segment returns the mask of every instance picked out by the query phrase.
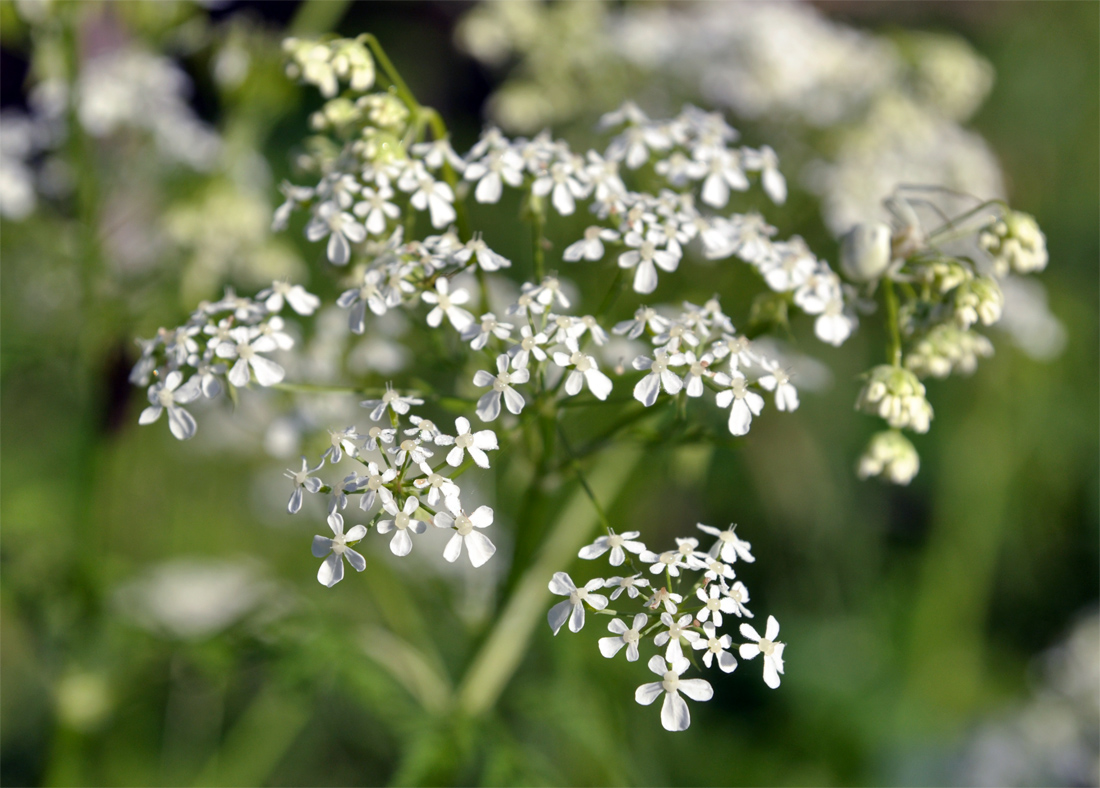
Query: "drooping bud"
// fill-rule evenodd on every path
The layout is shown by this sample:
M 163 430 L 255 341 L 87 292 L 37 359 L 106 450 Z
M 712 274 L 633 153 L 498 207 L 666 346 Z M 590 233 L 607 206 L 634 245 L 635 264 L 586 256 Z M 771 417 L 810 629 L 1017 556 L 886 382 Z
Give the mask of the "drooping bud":
M 856 282 L 868 282 L 880 278 L 886 270 L 891 260 L 891 231 L 888 225 L 881 223 L 862 223 L 856 225 L 842 237 L 840 247 L 840 263 L 842 271 L 849 280 Z
M 859 478 L 864 479 L 874 476 L 881 476 L 883 480 L 902 485 L 908 485 L 918 472 L 920 465 L 919 455 L 911 442 L 900 433 L 894 430 L 878 432 L 872 438 L 859 461 L 857 471 Z

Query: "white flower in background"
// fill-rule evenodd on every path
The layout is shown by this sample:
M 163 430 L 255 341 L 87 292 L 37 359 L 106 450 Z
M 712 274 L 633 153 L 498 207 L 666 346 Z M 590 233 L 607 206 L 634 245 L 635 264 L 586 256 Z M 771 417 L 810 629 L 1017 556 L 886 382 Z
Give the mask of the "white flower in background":
M 553 606 L 548 613 L 548 622 L 555 636 L 568 619 L 570 630 L 575 633 L 583 628 L 585 621 L 584 603 L 588 603 L 594 610 L 602 610 L 608 606 L 608 597 L 593 592 L 604 587 L 605 581 L 599 578 L 592 579 L 582 588 L 578 588 L 567 573 L 557 571 L 549 583 L 549 589 L 552 593 L 568 597 L 568 599 Z
M 734 672 L 738 664 L 733 654 L 728 651 L 732 644 L 732 637 L 727 634 L 718 637 L 716 631 L 716 623 L 707 622 L 703 624 L 704 635 L 696 639 L 692 644 L 693 650 L 706 650 L 702 658 L 705 666 L 709 669 L 716 656 L 719 668 L 726 673 Z
M 706 622 L 709 617 L 715 626 L 722 626 L 723 613 L 728 615 L 736 613 L 737 607 L 735 602 L 722 594 L 723 589 L 717 584 L 711 584 L 707 589 L 699 588 L 696 592 L 696 596 L 703 604 L 703 608 L 695 615 L 700 622 Z
M 662 151 L 670 148 L 673 142 L 666 133 L 652 124 L 630 126 L 612 140 L 607 148 L 606 155 L 609 160 L 624 162 L 629 169 L 638 169 L 650 159 L 650 151 Z
M 743 170 L 740 153 L 730 150 L 718 150 L 706 161 L 707 175 L 702 185 L 701 198 L 704 203 L 716 208 L 722 208 L 728 203 L 731 189 L 742 192 L 749 188 L 749 182 Z
M 818 270 L 819 264 L 817 259 L 810 250 L 803 239 L 796 236 L 786 241 L 781 241 L 772 245 L 772 254 L 759 262 L 758 267 L 768 287 L 777 292 L 790 292 L 802 285 Z
M 725 531 L 697 522 L 697 528 L 705 533 L 717 537 L 719 541 L 710 549 L 710 556 L 720 557 L 722 561 L 731 564 L 736 562 L 739 558 L 744 561 L 750 563 L 755 561 L 755 557 L 751 553 L 751 544 L 737 536 L 735 530 L 736 526 L 731 524 Z
M 170 429 L 174 437 L 180 440 L 190 439 L 196 433 L 197 425 L 190 413 L 180 406 L 199 398 L 201 391 L 198 379 L 193 377 L 184 384 L 182 372 L 172 370 L 165 378 L 163 382 L 159 381 L 151 385 L 147 394 L 151 405 L 142 411 L 139 417 L 139 424 L 146 425 L 156 422 L 160 417 L 163 411 L 167 410 Z
M 397 470 L 389 467 L 382 472 L 375 462 L 367 462 L 367 475 L 360 486 L 363 490 L 360 499 L 360 508 L 364 511 L 368 511 L 374 504 L 377 497 L 387 498 L 393 496 L 384 485 L 389 484 L 397 477 Z
M 324 462 L 323 458 L 315 468 L 309 468 L 307 458 L 302 456 L 302 465 L 300 471 L 286 470 L 284 475 L 293 481 L 294 489 L 288 503 L 288 512 L 294 514 L 300 511 L 303 501 L 303 488 L 313 494 L 319 492 L 323 485 L 321 479 L 310 475 L 324 467 Z
M 439 277 L 435 283 L 435 291 L 424 291 L 421 296 L 423 302 L 434 305 L 426 317 L 428 325 L 434 328 L 440 325 L 445 315 L 455 329 L 461 333 L 474 323 L 474 317 L 471 313 L 459 306 L 468 302 L 470 298 L 469 292 L 463 288 L 459 288 L 451 292 L 450 283 L 446 277 Z
M 691 643 L 698 639 L 699 635 L 690 629 L 694 618 L 690 613 L 681 616 L 677 619 L 667 612 L 663 612 L 660 617 L 661 624 L 667 629 L 656 634 L 654 638 L 654 644 L 659 647 L 667 642 L 666 657 L 670 662 L 682 656 L 681 638 Z
M 383 428 L 376 425 L 369 428 L 366 434 L 366 439 L 363 446 L 364 451 L 373 451 L 378 450 L 381 445 L 383 447 L 391 444 L 395 441 L 397 432 L 395 428 Z
M 477 403 L 476 413 L 482 421 L 493 421 L 500 415 L 502 395 L 509 411 L 517 416 L 522 411 L 525 404 L 524 397 L 512 387 L 512 383 L 526 383 L 530 377 L 528 370 L 520 369 L 509 372 L 509 358 L 507 354 L 501 354 L 497 359 L 498 374 L 494 376 L 492 373 L 480 369 L 473 378 L 474 385 L 481 387 L 491 386 L 491 390 L 482 396 Z
M 482 160 L 470 163 L 465 169 L 464 178 L 469 181 L 478 181 L 474 193 L 475 200 L 482 204 L 498 202 L 502 195 L 503 182 L 515 188 L 523 183 L 523 160 L 516 152 L 509 148 L 491 150 Z
M 658 281 L 656 266 L 670 273 L 676 270 L 680 261 L 680 257 L 667 249 L 658 249 L 654 243 L 636 232 L 629 232 L 623 242 L 632 249 L 621 254 L 618 259 L 618 266 L 625 269 L 635 268 L 633 287 L 636 293 L 651 294 L 656 288 Z
M 394 446 L 387 448 L 387 452 L 394 456 L 393 465 L 399 468 L 404 465 L 407 459 L 413 464 L 417 465 L 424 462 L 434 454 L 431 450 L 424 446 L 419 438 L 407 438 Z
M 413 405 L 422 405 L 424 401 L 422 399 L 407 395 L 401 395 L 395 390 L 388 387 L 380 400 L 363 400 L 360 405 L 371 410 L 370 417 L 371 421 L 379 421 L 388 407 L 394 414 L 401 415 L 407 414 Z
M 643 377 L 634 387 L 633 397 L 647 407 L 651 406 L 655 403 L 661 388 L 670 395 L 676 395 L 683 387 L 683 380 L 669 369 L 675 358 L 670 358 L 666 351 L 657 349 L 653 359 L 643 356 L 636 357 L 631 365 L 637 370 L 649 370 L 649 374 Z
M 732 584 L 725 592 L 728 598 L 734 602 L 735 610 L 733 611 L 737 616 L 742 617 L 753 618 L 754 616 L 745 605 L 749 600 L 749 593 L 747 588 L 739 581 Z
M 631 662 L 637 661 L 640 657 L 638 645 L 641 637 L 641 631 L 648 621 L 648 617 L 643 613 L 638 613 L 634 617 L 630 628 L 621 619 L 615 618 L 609 622 L 608 630 L 616 636 L 601 638 L 598 642 L 598 646 L 602 655 L 607 658 L 613 658 L 625 645 L 626 649 L 626 659 Z
M 740 629 L 741 635 L 752 642 L 740 644 L 739 653 L 742 659 L 751 660 L 759 654 L 763 654 L 763 672 L 765 683 L 771 688 L 776 689 L 780 684 L 780 676 L 784 673 L 783 654 L 785 644 L 774 639 L 779 635 L 780 628 L 778 622 L 773 616 L 768 616 L 765 634 L 762 638 L 753 627 L 746 623 L 741 624 Z
M 555 363 L 563 368 L 573 367 L 566 377 L 564 385 L 565 392 L 571 396 L 578 394 L 585 383 L 593 395 L 601 401 L 606 399 L 612 391 L 613 385 L 609 377 L 598 369 L 596 359 L 592 356 L 581 352 L 575 339 L 570 338 L 565 342 L 568 352 L 555 352 L 554 357 Z
M 761 413 L 765 400 L 758 394 L 748 389 L 748 380 L 742 375 L 736 372 L 731 375 L 716 373 L 714 380 L 720 386 L 729 386 L 716 394 L 716 404 L 722 408 L 730 407 L 729 425 L 730 433 L 738 437 L 747 434 L 750 428 L 752 417 Z
M 438 445 L 450 445 L 452 439 L 448 436 L 444 435 L 435 423 L 429 419 L 414 414 L 409 416 L 409 420 L 414 427 L 405 430 L 404 434 L 408 436 L 418 436 L 421 441 L 426 442 L 430 441 L 434 442 Z
M 304 316 L 312 315 L 320 305 L 321 301 L 318 297 L 308 292 L 300 285 L 292 285 L 285 281 L 279 280 L 273 282 L 272 286 L 258 293 L 256 299 L 262 302 L 267 310 L 272 313 L 279 313 L 286 302 L 297 313 Z
M 786 371 L 779 368 L 778 364 L 771 362 L 766 367 L 769 371 L 758 379 L 758 383 L 766 390 L 774 391 L 777 410 L 790 412 L 796 410 L 799 405 L 797 390 L 790 382 L 790 377 Z
M 295 343 L 293 337 L 285 331 L 286 323 L 281 317 L 275 315 L 257 326 L 258 336 L 263 336 L 270 337 L 275 343 L 278 350 L 289 350 L 293 348 Z
M 784 177 L 780 171 L 778 157 L 774 150 L 769 146 L 764 145 L 758 150 L 745 149 L 743 162 L 746 169 L 760 172 L 762 185 L 765 192 L 774 203 L 781 205 L 787 200 L 787 185 Z
M 494 519 L 493 510 L 487 506 L 481 506 L 468 515 L 463 510 L 457 497 L 447 497 L 444 503 L 449 512 L 440 511 L 433 518 L 434 526 L 441 528 L 453 528 L 455 532 L 446 545 L 443 556 L 447 561 L 452 563 L 458 559 L 464 544 L 471 563 L 475 568 L 484 565 L 496 551 L 495 545 L 482 533 L 476 529 L 486 528 L 492 524 Z
M 399 296 L 391 301 L 384 291 L 385 283 L 385 275 L 381 269 L 372 269 L 365 272 L 363 284 L 359 287 L 346 290 L 337 299 L 337 307 L 351 309 L 349 316 L 349 328 L 353 333 L 362 334 L 365 329 L 365 313 L 368 306 L 375 315 L 384 315 L 390 307 L 399 302 Z
M 597 261 L 601 260 L 605 254 L 604 242 L 616 242 L 621 238 L 619 233 L 609 228 L 597 226 L 590 226 L 585 231 L 583 238 L 566 247 L 563 253 L 563 260 L 569 262 L 575 262 L 580 260 Z
M 706 701 L 713 697 L 713 687 L 704 679 L 679 679 L 690 668 L 690 662 L 681 656 L 669 663 L 659 655 L 654 655 L 647 665 L 652 672 L 662 677 L 661 681 L 641 685 L 636 689 L 635 700 L 642 705 L 650 705 L 664 692 L 665 696 L 661 713 L 662 726 L 669 731 L 684 731 L 690 726 L 690 711 L 680 692 L 695 701 Z
M 641 589 L 650 587 L 649 579 L 644 578 L 640 573 L 629 576 L 608 578 L 605 583 L 605 588 L 614 588 L 610 595 L 611 601 L 615 600 L 625 591 L 630 599 L 635 599 L 641 594 Z
M 683 363 L 688 366 L 688 370 L 683 379 L 684 388 L 687 395 L 696 398 L 702 396 L 705 389 L 704 380 L 711 378 L 713 374 L 709 369 L 715 358 L 709 353 L 703 354 L 702 358 L 697 358 L 694 352 L 689 350 L 683 354 Z
M 428 167 L 434 171 L 449 163 L 456 171 L 462 173 L 467 164 L 454 150 L 448 137 L 438 139 L 414 144 L 410 147 L 410 151 L 416 156 L 421 158 Z
M 226 366 L 220 363 L 212 364 L 206 361 L 192 360 L 188 363 L 195 367 L 194 377 L 198 379 L 203 396 L 212 399 L 218 396 L 222 390 L 220 378 L 226 374 Z
M 221 343 L 217 346 L 216 355 L 222 358 L 237 359 L 227 376 L 230 382 L 238 388 L 246 387 L 250 380 L 250 368 L 260 386 L 272 386 L 282 381 L 285 375 L 285 371 L 282 366 L 258 354 L 275 351 L 279 347 L 271 336 L 256 335 L 255 330 L 242 326 L 229 330 L 230 341 Z
M 410 204 L 419 211 L 428 210 L 433 228 L 442 229 L 455 220 L 456 214 L 453 204 L 455 198 L 453 192 L 447 183 L 437 180 L 429 174 L 420 161 L 413 161 L 403 172 L 396 185 L 404 191 L 411 192 Z
M 718 581 L 724 586 L 726 580 L 732 580 L 736 575 L 733 569 L 729 565 L 715 557 L 712 553 L 716 552 L 716 548 L 712 548 L 711 553 L 705 563 L 704 579 L 711 581 Z
M 577 171 L 571 164 L 564 162 L 557 162 L 552 165 L 547 173 L 537 178 L 532 185 L 532 193 L 538 196 L 551 195 L 551 202 L 558 213 L 564 216 L 572 215 L 575 211 L 575 201 L 588 195 L 591 188 L 579 180 L 574 176 L 579 174 L 583 175 L 583 170 Z
M 609 528 L 609 535 L 600 536 L 590 545 L 581 548 L 578 554 L 581 559 L 594 560 L 610 550 L 609 563 L 613 566 L 621 566 L 626 559 L 625 549 L 637 555 L 646 550 L 644 543 L 636 540 L 641 532 L 633 531 L 617 534 Z M 631 596 L 637 596 L 636 592 Z M 619 594 L 615 593 L 612 598 Z
M 391 496 L 387 496 L 382 499 L 382 509 L 394 519 L 381 519 L 377 525 L 378 533 L 383 534 L 395 531 L 390 543 L 390 551 L 397 556 L 407 556 L 411 551 L 413 545 L 410 532 L 419 535 L 424 533 L 426 529 L 426 522 L 412 518 L 419 506 L 419 499 L 415 496 L 407 497 L 402 507 L 398 508 L 396 499 Z
M 683 554 L 678 551 L 665 551 L 659 554 L 649 550 L 644 550 L 639 557 L 640 561 L 650 564 L 649 571 L 653 574 L 660 574 L 665 572 L 672 577 L 679 577 L 681 569 L 686 568 Z
M 366 229 L 350 214 L 344 211 L 334 202 L 326 201 L 318 207 L 314 216 L 306 226 L 305 233 L 307 240 L 316 242 L 328 235 L 327 258 L 335 265 L 346 265 L 350 258 L 350 244 L 363 242 L 366 238 Z
M 667 330 L 670 325 L 670 321 L 655 311 L 652 307 L 640 306 L 635 312 L 634 316 L 631 320 L 621 321 L 612 328 L 613 333 L 620 336 L 624 335 L 630 339 L 636 339 L 641 336 L 647 326 L 654 335 L 659 334 Z
M 328 515 L 327 521 L 333 533 L 332 539 L 319 535 L 313 536 L 312 553 L 316 558 L 327 557 L 318 570 L 317 580 L 322 584 L 330 588 L 343 579 L 344 573 L 343 560 L 346 558 L 356 571 L 364 571 L 366 564 L 364 557 L 347 545 L 351 542 L 357 542 L 366 536 L 367 530 L 364 525 L 356 525 L 345 534 L 343 530 L 344 523 L 343 516 L 336 511 Z
M 463 461 L 465 452 L 469 452 L 470 456 L 478 467 L 486 469 L 490 467 L 488 455 L 484 452 L 499 449 L 496 433 L 492 430 L 487 429 L 472 433 L 470 421 L 464 417 L 458 417 L 455 421 L 456 435 L 453 440 L 454 447 L 447 453 L 446 462 L 453 467 L 458 467 Z
M 378 184 L 377 190 L 369 187 L 364 187 L 361 192 L 362 200 L 354 205 L 352 210 L 355 215 L 363 220 L 366 231 L 371 235 L 378 236 L 385 234 L 389 220 L 397 221 L 400 216 L 400 210 L 397 205 L 389 201 L 394 195 L 393 190 L 389 187 L 388 182 L 383 181 Z
M 479 322 L 472 323 L 461 335 L 464 341 L 470 341 L 472 350 L 482 350 L 487 344 L 490 336 L 495 336 L 501 340 L 510 340 L 514 325 L 510 323 L 499 321 L 493 313 L 489 312 L 482 315 Z
M 457 262 L 464 263 L 468 262 L 471 257 L 475 257 L 478 265 L 486 272 L 491 272 L 510 267 L 512 262 L 489 247 L 478 233 L 465 244 L 462 249 L 455 253 L 454 258 Z
M 544 332 L 534 333 L 530 325 L 523 325 L 520 329 L 520 338 L 518 343 L 509 348 L 507 352 L 512 358 L 512 364 L 515 369 L 527 369 L 529 358 L 532 354 L 537 361 L 544 361 L 548 357 L 543 347 L 550 341 Z

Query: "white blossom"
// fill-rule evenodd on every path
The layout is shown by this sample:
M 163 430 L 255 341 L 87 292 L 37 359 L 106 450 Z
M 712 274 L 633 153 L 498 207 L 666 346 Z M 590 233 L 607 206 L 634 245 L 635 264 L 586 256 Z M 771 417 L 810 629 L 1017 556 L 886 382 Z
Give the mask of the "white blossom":
M 487 506 L 481 506 L 468 515 L 461 507 L 457 497 L 446 497 L 445 505 L 449 512 L 440 511 L 433 518 L 434 525 L 441 528 L 453 528 L 455 532 L 446 545 L 443 556 L 449 563 L 457 560 L 464 544 L 472 565 L 476 568 L 482 566 L 492 557 L 496 549 L 492 542 L 482 533 L 476 529 L 486 528 L 493 523 L 493 510 Z
M 723 613 L 728 615 L 736 613 L 737 607 L 734 600 L 722 595 L 722 587 L 717 584 L 712 584 L 707 588 L 698 588 L 695 595 L 703 604 L 703 608 L 695 615 L 700 622 L 705 622 L 710 618 L 715 626 L 722 626 Z
M 426 523 L 413 517 L 419 506 L 419 499 L 415 496 L 407 497 L 402 507 L 398 508 L 396 499 L 391 496 L 387 496 L 382 499 L 382 509 L 394 519 L 380 519 L 377 525 L 378 532 L 383 534 L 395 531 L 390 543 L 390 551 L 397 556 L 406 556 L 411 552 L 413 544 L 410 533 L 419 535 L 424 533 L 426 529 Z
M 471 431 L 471 423 L 464 417 L 457 417 L 455 421 L 456 435 L 454 439 L 454 447 L 447 453 L 446 462 L 453 467 L 458 467 L 463 461 L 465 452 L 469 452 L 470 456 L 478 467 L 489 469 L 489 459 L 486 451 L 499 449 L 496 433 L 492 430 L 486 429 L 475 433 Z
M 597 226 L 591 226 L 586 229 L 583 238 L 566 247 L 563 253 L 563 261 L 574 262 L 584 259 L 590 261 L 597 261 L 603 259 L 605 252 L 604 242 L 614 242 L 620 239 L 619 233 L 609 228 Z
M 765 634 L 762 638 L 753 627 L 746 623 L 741 624 L 740 629 L 741 635 L 752 642 L 742 643 L 739 648 L 739 653 L 742 659 L 751 660 L 759 654 L 763 655 L 763 673 L 765 682 L 770 688 L 775 689 L 780 685 L 780 676 L 784 673 L 783 654 L 785 644 L 774 639 L 779 635 L 780 628 L 778 622 L 773 616 L 768 616 Z
M 470 342 L 472 350 L 482 350 L 487 344 L 490 336 L 495 336 L 502 341 L 510 339 L 514 325 L 510 323 L 499 321 L 493 313 L 489 312 L 482 315 L 479 322 L 473 323 L 462 332 L 462 340 Z
M 649 587 L 649 580 L 645 578 L 639 573 L 634 575 L 621 577 L 613 577 L 606 580 L 605 587 L 614 589 L 610 595 L 610 600 L 615 600 L 625 591 L 630 599 L 637 598 L 641 593 L 640 589 Z
M 318 297 L 306 291 L 303 286 L 298 284 L 292 285 L 285 281 L 278 280 L 273 282 L 271 287 L 258 293 L 256 299 L 264 302 L 264 306 L 270 313 L 277 313 L 281 311 L 285 302 L 297 313 L 305 316 L 312 315 L 320 305 L 321 301 Z
M 388 387 L 380 400 L 363 400 L 360 405 L 371 410 L 370 417 L 372 421 L 379 421 L 387 408 L 397 415 L 407 414 L 412 406 L 423 404 L 423 400 L 412 396 L 399 394 L 396 390 Z
M 193 377 L 184 384 L 182 372 L 172 371 L 166 375 L 163 382 L 159 381 L 151 385 L 147 394 L 151 405 L 142 411 L 139 417 L 139 424 L 146 425 L 156 422 L 160 417 L 163 411 L 167 410 L 170 430 L 174 437 L 180 440 L 185 440 L 194 436 L 198 425 L 190 413 L 180 406 L 197 399 L 201 392 L 198 380 Z
M 553 357 L 556 364 L 564 368 L 573 367 L 569 372 L 565 380 L 564 387 L 566 393 L 571 396 L 578 394 L 585 383 L 593 395 L 600 400 L 605 400 L 611 392 L 613 385 L 609 377 L 598 369 L 596 359 L 592 356 L 584 353 L 579 350 L 576 340 L 570 338 L 565 342 L 568 352 L 556 352 Z
M 555 636 L 568 619 L 570 632 L 579 632 L 585 623 L 584 603 L 588 603 L 594 610 L 602 610 L 608 606 L 608 597 L 593 592 L 604 587 L 605 581 L 599 578 L 592 579 L 582 588 L 578 588 L 566 572 L 556 572 L 548 585 L 552 593 L 568 597 L 568 599 L 553 606 L 548 613 L 548 622 Z
M 728 386 L 716 394 L 716 404 L 722 408 L 730 407 L 730 413 L 728 425 L 732 435 L 741 436 L 748 433 L 753 416 L 760 414 L 765 402 L 760 395 L 748 388 L 748 380 L 737 371 L 731 375 L 716 373 L 715 382 L 721 386 Z
M 705 679 L 680 679 L 681 675 L 690 668 L 690 662 L 681 656 L 669 663 L 659 655 L 654 655 L 647 665 L 652 672 L 662 677 L 662 681 L 643 684 L 636 689 L 635 700 L 642 705 L 651 705 L 664 691 L 665 695 L 661 713 L 662 726 L 668 731 L 684 731 L 690 726 L 690 714 L 687 704 L 680 695 L 681 692 L 692 700 L 705 701 L 713 698 L 713 688 Z
M 692 614 L 685 614 L 676 619 L 668 611 L 660 614 L 660 622 L 666 629 L 657 633 L 654 638 L 654 644 L 659 647 L 668 643 L 666 650 L 666 659 L 672 661 L 678 656 L 682 656 L 680 640 L 684 639 L 691 643 L 698 639 L 699 635 L 690 629 L 694 618 Z
M 479 399 L 476 410 L 478 417 L 483 421 L 493 421 L 499 416 L 501 408 L 501 399 L 503 395 L 505 404 L 511 413 L 518 415 L 526 404 L 523 396 L 512 387 L 512 383 L 526 383 L 530 376 L 528 370 L 522 369 L 509 372 L 509 358 L 505 353 L 497 357 L 498 375 L 480 369 L 473 378 L 474 385 L 481 387 L 491 386 L 490 390 Z
M 656 267 L 658 267 L 668 272 L 676 271 L 681 257 L 668 250 L 658 249 L 654 243 L 634 231 L 626 235 L 624 241 L 631 249 L 621 254 L 618 259 L 618 266 L 625 269 L 635 268 L 633 287 L 636 293 L 651 294 L 656 288 L 658 280 Z
M 379 496 L 384 500 L 393 496 L 384 485 L 389 484 L 397 477 L 397 470 L 389 467 L 382 472 L 378 465 L 372 461 L 367 463 L 367 475 L 360 486 L 363 490 L 360 501 L 360 510 L 369 511 Z
M 358 571 L 364 571 L 366 564 L 364 557 L 347 545 L 351 542 L 356 542 L 364 538 L 367 532 L 366 526 L 356 525 L 345 534 L 343 533 L 344 520 L 341 514 L 335 512 L 328 515 L 327 521 L 333 533 L 332 539 L 319 535 L 313 536 L 312 553 L 316 558 L 327 557 L 318 570 L 317 579 L 321 584 L 331 588 L 343 578 L 344 574 L 343 560 L 346 559 Z
M 470 298 L 469 292 L 463 288 L 459 288 L 451 292 L 450 283 L 446 277 L 439 277 L 435 283 L 435 291 L 426 291 L 422 293 L 421 298 L 426 303 L 434 305 L 427 317 L 427 324 L 434 328 L 440 325 L 445 315 L 455 329 L 461 333 L 474 322 L 474 316 L 460 305 L 468 302 Z
M 632 365 L 636 370 L 649 370 L 649 374 L 643 377 L 634 387 L 633 397 L 647 407 L 651 406 L 655 403 L 661 388 L 671 395 L 677 394 L 683 386 L 683 380 L 668 368 L 673 360 L 664 350 L 658 349 L 653 359 L 643 356 L 635 358 Z
M 710 668 L 716 656 L 719 668 L 726 673 L 734 672 L 738 664 L 733 654 L 728 651 L 732 644 L 732 637 L 727 634 L 718 637 L 716 631 L 716 623 L 706 622 L 702 625 L 704 635 L 696 639 L 692 644 L 693 650 L 706 650 L 702 657 L 705 667 Z
M 630 628 L 621 619 L 615 618 L 609 622 L 608 629 L 615 636 L 601 638 L 598 642 L 598 646 L 602 655 L 607 658 L 613 658 L 625 645 L 626 649 L 626 659 L 631 662 L 637 661 L 640 657 L 638 645 L 641 631 L 648 621 L 648 617 L 643 613 L 638 613 L 634 617 Z
M 739 558 L 744 561 L 750 563 L 755 561 L 755 557 L 751 554 L 751 544 L 737 536 L 735 530 L 736 526 L 731 524 L 725 531 L 702 523 L 697 523 L 697 528 L 705 533 L 717 537 L 719 541 L 711 548 L 710 555 L 714 557 L 720 557 L 722 561 L 732 564 L 736 562 Z
M 229 381 L 238 388 L 246 386 L 250 382 L 251 373 L 255 374 L 257 382 L 262 386 L 272 386 L 282 381 L 286 373 L 282 366 L 258 354 L 277 350 L 277 344 L 273 338 L 256 334 L 254 330 L 244 326 L 229 330 L 230 341 L 221 343 L 217 346 L 216 353 L 220 358 L 237 359 L 228 374 Z
M 621 566 L 626 559 L 625 549 L 637 555 L 646 550 L 644 543 L 635 540 L 641 533 L 637 531 L 631 531 L 617 534 L 611 529 L 609 534 L 600 536 L 590 545 L 584 547 L 579 551 L 578 556 L 583 559 L 590 560 L 595 559 L 607 552 L 610 551 L 609 562 L 611 566 Z M 615 593 L 611 598 L 615 598 L 619 594 Z M 631 596 L 637 596 L 636 592 Z
M 397 205 L 389 201 L 395 194 L 384 179 L 378 186 L 377 190 L 365 186 L 361 191 L 362 200 L 354 205 L 352 210 L 355 215 L 363 219 L 366 231 L 371 235 L 378 236 L 382 235 L 386 232 L 388 220 L 397 220 L 400 216 L 400 210 Z
M 350 243 L 361 243 L 366 237 L 366 229 L 350 214 L 341 210 L 337 204 L 327 200 L 318 207 L 314 216 L 305 228 L 306 239 L 314 243 L 328 235 L 327 258 L 335 265 L 346 265 L 350 258 Z

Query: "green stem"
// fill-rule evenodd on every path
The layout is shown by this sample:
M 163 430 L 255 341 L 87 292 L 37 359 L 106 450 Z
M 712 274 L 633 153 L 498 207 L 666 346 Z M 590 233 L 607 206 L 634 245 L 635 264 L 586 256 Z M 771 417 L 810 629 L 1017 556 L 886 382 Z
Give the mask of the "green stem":
M 883 283 L 884 298 L 886 309 L 886 320 L 889 333 L 889 340 L 887 352 L 887 361 L 895 366 L 900 366 L 902 359 L 902 349 L 900 333 L 898 322 L 898 303 L 892 279 L 884 278 Z

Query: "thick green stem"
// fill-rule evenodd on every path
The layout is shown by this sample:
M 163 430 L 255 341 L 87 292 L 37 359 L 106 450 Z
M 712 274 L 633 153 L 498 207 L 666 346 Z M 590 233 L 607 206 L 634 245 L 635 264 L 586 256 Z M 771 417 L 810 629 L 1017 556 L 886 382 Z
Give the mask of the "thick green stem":
M 472 716 L 483 714 L 493 707 L 522 661 L 536 626 L 544 620 L 551 598 L 547 585 L 554 572 L 570 564 L 587 538 L 596 520 L 596 514 L 584 490 L 577 490 L 560 512 L 537 558 L 523 575 L 514 593 L 464 676 L 458 691 L 459 709 Z M 605 499 L 613 502 L 644 455 L 636 448 L 624 447 L 607 455 L 591 474 L 591 487 Z
M 886 278 L 883 281 L 883 290 L 886 309 L 886 319 L 889 338 L 887 353 L 888 362 L 895 366 L 900 366 L 902 359 L 902 349 L 899 324 L 898 323 L 898 303 L 892 279 Z

